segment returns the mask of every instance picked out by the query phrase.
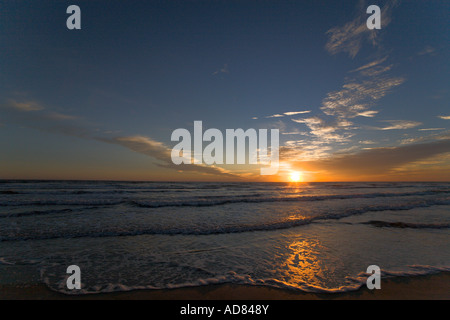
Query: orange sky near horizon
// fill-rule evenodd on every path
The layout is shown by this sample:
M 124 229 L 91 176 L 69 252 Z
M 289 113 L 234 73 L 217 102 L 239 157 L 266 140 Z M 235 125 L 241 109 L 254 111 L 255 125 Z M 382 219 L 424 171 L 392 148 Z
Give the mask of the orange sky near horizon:
M 450 181 L 450 164 L 448 160 L 439 166 L 413 165 L 406 165 L 402 167 L 393 168 L 383 173 L 370 174 L 363 172 L 358 172 L 356 167 L 353 175 L 347 167 L 342 170 L 337 168 L 333 170 L 315 167 L 310 163 L 304 166 L 300 163 L 286 167 L 282 165 L 277 175 L 263 176 L 259 175 L 259 166 L 254 166 L 253 170 L 236 170 L 236 176 L 230 177 L 193 172 L 182 172 L 162 168 L 158 170 L 148 161 L 148 157 L 144 157 L 133 168 L 127 165 L 98 163 L 100 164 L 86 167 L 82 162 L 77 164 L 65 163 L 36 163 L 25 168 L 20 163 L 15 166 L 3 167 L 0 179 L 39 180 L 106 180 L 129 181 L 188 181 L 225 182 L 233 181 L 250 182 L 296 182 L 300 183 L 315 182 L 357 182 L 371 181 L 376 182 L 391 181 Z M 300 176 L 296 179 L 292 179 L 295 174 Z M 228 169 L 234 166 L 227 166 Z

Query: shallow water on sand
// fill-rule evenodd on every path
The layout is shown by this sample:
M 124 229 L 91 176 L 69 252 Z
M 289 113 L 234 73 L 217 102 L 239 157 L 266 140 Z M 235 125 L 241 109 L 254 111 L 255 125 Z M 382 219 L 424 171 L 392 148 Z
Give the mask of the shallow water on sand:
M 367 266 L 378 265 L 386 276 L 412 276 L 450 270 L 450 183 L 323 183 L 301 184 L 275 183 L 171 183 L 139 182 L 3 181 L 0 185 L 0 265 L 9 270 L 22 270 L 14 276 L 4 276 L 0 281 L 27 281 L 27 270 L 38 272 L 40 280 L 56 291 L 66 292 L 67 266 L 76 264 L 80 267 L 82 275 L 82 290 L 69 292 L 79 294 L 128 290 L 142 288 L 172 288 L 219 283 L 232 283 L 262 285 L 314 292 L 342 292 L 356 289 L 365 283 Z

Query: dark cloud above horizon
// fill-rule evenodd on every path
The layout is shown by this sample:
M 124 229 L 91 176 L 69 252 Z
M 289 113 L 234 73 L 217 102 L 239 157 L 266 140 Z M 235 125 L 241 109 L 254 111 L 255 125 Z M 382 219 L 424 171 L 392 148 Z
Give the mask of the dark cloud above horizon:
M 418 161 L 428 159 L 443 154 L 450 153 L 450 135 L 442 136 L 440 140 L 423 143 L 392 147 L 376 148 L 359 151 L 359 152 L 333 156 L 328 158 L 309 161 L 292 162 L 295 167 L 299 169 L 313 171 L 326 171 L 333 174 L 354 176 L 367 175 L 379 175 L 388 174 L 395 168 Z

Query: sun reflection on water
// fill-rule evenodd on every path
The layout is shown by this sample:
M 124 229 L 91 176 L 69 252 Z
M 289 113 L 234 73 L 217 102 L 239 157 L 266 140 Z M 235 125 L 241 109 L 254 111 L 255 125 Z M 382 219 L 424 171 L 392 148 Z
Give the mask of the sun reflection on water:
M 301 240 L 292 242 L 288 247 L 288 256 L 281 267 L 285 284 L 289 286 L 300 287 L 306 284 L 318 287 L 323 287 L 327 274 L 328 269 L 320 257 L 323 253 L 324 249 L 319 242 L 320 241 L 308 239 L 309 240 Z

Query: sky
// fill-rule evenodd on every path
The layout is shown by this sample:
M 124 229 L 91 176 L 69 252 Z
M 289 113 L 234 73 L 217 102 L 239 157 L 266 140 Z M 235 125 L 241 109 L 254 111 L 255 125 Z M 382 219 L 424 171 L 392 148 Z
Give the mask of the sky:
M 450 47 L 449 1 L 330 1 L 249 1 L 216 0 L 212 1 L 101 1 L 6 1 L 0 0 L 0 179 L 53 179 L 191 181 L 289 181 L 294 174 L 303 181 L 450 181 Z M 171 141 L 172 132 L 181 127 L 193 132 L 194 121 L 202 121 L 204 129 L 278 129 L 280 133 L 280 168 L 277 175 L 260 176 L 260 165 L 212 165 L 196 164 L 174 165 L 169 154 L 177 142 Z M 66 26 L 67 6 L 77 4 L 81 11 L 81 29 L 69 30 Z M 381 29 L 368 30 L 366 23 L 370 15 L 365 11 L 370 4 L 381 7 Z

